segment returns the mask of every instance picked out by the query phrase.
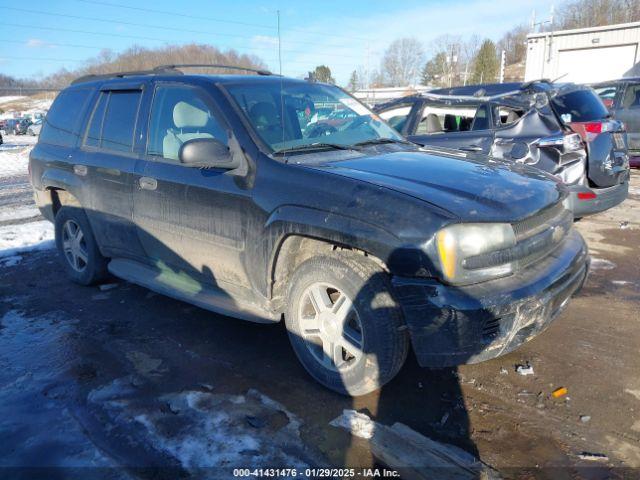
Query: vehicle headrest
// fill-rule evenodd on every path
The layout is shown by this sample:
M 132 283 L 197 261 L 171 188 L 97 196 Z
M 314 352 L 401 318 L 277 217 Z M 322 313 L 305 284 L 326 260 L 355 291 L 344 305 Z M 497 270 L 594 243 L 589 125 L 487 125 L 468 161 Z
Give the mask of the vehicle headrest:
M 209 112 L 201 109 L 180 100 L 174 107 L 173 112 L 173 119 L 174 123 L 177 128 L 194 127 L 202 127 L 206 126 L 209 120 Z
M 442 127 L 440 123 L 440 121 L 437 115 L 433 113 L 431 113 L 427 115 L 426 120 L 426 129 L 428 133 L 431 133 L 438 132 L 442 131 Z
M 267 102 L 258 102 L 249 109 L 249 114 L 254 123 L 258 127 L 262 127 L 278 125 L 278 115 L 274 104 Z
M 458 125 L 456 120 L 456 116 L 451 114 L 446 114 L 444 118 L 444 129 L 447 131 L 457 131 L 458 129 Z
M 519 119 L 519 116 L 516 111 L 510 110 L 507 116 L 506 123 L 509 124 L 515 122 Z

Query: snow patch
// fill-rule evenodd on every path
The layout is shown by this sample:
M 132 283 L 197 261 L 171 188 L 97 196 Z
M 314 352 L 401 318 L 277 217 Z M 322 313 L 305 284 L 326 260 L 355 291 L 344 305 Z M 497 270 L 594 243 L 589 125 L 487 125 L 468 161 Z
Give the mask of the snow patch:
M 11 225 L 0 227 L 0 258 L 11 256 L 24 252 L 50 249 L 54 247 L 54 232 L 53 225 L 47 221 L 39 221 L 23 224 Z
M 7 210 L 0 210 L 0 222 L 5 222 L 15 220 L 22 220 L 31 218 L 39 216 L 40 212 L 38 208 L 33 205 L 21 206 Z
M 299 435 L 300 420 L 280 404 L 255 390 L 249 390 L 246 395 L 233 395 L 196 391 L 186 391 L 160 396 L 159 401 L 168 406 L 168 410 L 162 411 L 156 408 L 148 408 L 148 403 L 140 410 L 131 403 L 126 405 L 126 413 L 133 413 L 130 418 L 145 427 L 148 441 L 154 448 L 175 457 L 185 469 L 200 474 L 200 469 L 209 467 L 226 468 L 238 467 L 251 468 L 284 465 L 289 467 L 306 468 L 310 463 Z M 109 406 L 114 407 L 113 395 L 107 396 Z M 250 419 L 260 419 L 258 428 Z M 123 412 L 119 412 L 117 417 L 122 418 Z
M 26 175 L 28 172 L 28 168 L 29 154 L 31 150 L 31 146 L 2 145 L 0 148 L 0 177 L 5 177 L 19 175 Z
M 610 270 L 615 268 L 616 264 L 608 260 L 599 258 L 592 257 L 591 262 L 591 269 L 594 270 Z
M 343 428 L 348 431 L 354 436 L 366 439 L 371 439 L 374 433 L 376 427 L 374 421 L 365 414 L 349 409 L 344 409 L 343 414 L 330 422 L 330 425 L 336 427 Z

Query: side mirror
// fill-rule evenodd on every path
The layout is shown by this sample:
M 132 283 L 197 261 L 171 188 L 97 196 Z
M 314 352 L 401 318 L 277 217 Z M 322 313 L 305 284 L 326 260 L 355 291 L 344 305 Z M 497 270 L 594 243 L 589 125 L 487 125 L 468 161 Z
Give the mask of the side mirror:
M 240 163 L 231 154 L 229 148 L 221 142 L 213 138 L 197 138 L 185 142 L 180 148 L 178 156 L 181 164 L 198 168 L 215 168 L 231 170 L 239 167 Z

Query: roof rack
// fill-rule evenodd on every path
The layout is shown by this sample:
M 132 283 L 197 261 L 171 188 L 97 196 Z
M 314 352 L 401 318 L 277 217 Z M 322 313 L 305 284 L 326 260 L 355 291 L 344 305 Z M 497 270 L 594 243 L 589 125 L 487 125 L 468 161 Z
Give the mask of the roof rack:
M 132 71 L 116 72 L 104 74 L 90 74 L 82 76 L 72 81 L 71 85 L 97 80 L 115 78 L 122 78 L 131 76 L 152 75 L 156 75 L 164 73 L 178 74 L 183 75 L 179 70 L 166 68 L 159 68 L 157 67 L 152 70 L 144 70 Z
M 171 65 L 161 65 L 149 70 L 128 71 L 103 74 L 90 74 L 82 76 L 72 81 L 71 85 L 92 81 L 104 79 L 119 78 L 134 76 L 150 75 L 173 74 L 177 74 L 181 75 L 184 73 L 179 68 L 196 68 L 200 67 L 217 68 L 222 68 L 232 70 L 244 71 L 257 73 L 259 75 L 273 75 L 270 71 L 222 64 L 175 64 Z
M 273 73 L 267 70 L 250 68 L 251 67 L 245 67 L 228 65 L 220 64 L 171 64 L 169 65 L 163 65 L 156 67 L 156 69 L 163 70 L 176 70 L 180 68 L 222 68 L 232 70 L 244 71 L 256 73 L 259 75 L 267 76 L 274 75 Z

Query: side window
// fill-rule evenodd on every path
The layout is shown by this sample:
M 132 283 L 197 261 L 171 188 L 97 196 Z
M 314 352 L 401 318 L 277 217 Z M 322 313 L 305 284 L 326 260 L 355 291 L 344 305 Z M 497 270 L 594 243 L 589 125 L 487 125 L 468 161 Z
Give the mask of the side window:
M 472 124 L 477 113 L 482 107 L 478 108 L 474 106 L 436 106 L 428 105 L 423 108 L 420 122 L 417 127 L 416 134 L 451 133 L 468 131 L 472 129 Z
M 120 152 L 131 152 L 132 150 L 138 110 L 141 97 L 141 91 L 119 91 L 101 92 L 91 117 L 85 139 L 84 145 Z
M 612 108 L 614 103 L 618 88 L 617 86 L 612 84 L 613 85 L 605 85 L 594 87 L 594 91 L 598 94 L 604 104 L 608 108 Z
M 472 123 L 471 128 L 472 131 L 486 130 L 490 128 L 490 118 L 489 107 L 486 105 L 481 105 L 477 110 Z
M 496 127 L 505 127 L 510 126 L 518 121 L 524 114 L 523 110 L 516 109 L 509 107 L 499 106 L 494 109 L 495 121 Z
M 76 142 L 80 135 L 82 116 L 88 101 L 94 90 L 88 89 L 76 89 L 62 91 L 57 97 L 45 118 L 39 140 L 42 142 L 63 146 L 75 146 Z
M 623 108 L 640 108 L 640 84 L 631 84 L 627 86 L 625 91 L 624 96 L 622 103 Z
M 112 91 L 110 93 L 102 128 L 101 143 L 101 147 L 105 149 L 117 151 L 128 152 L 132 150 L 138 108 L 141 96 L 141 91 Z
M 407 121 L 409 113 L 410 113 L 413 106 L 413 104 L 399 104 L 401 105 L 396 105 L 386 110 L 379 112 L 379 116 L 385 120 L 395 129 L 400 132 L 402 131 Z
M 170 85 L 161 85 L 156 88 L 151 111 L 148 137 L 147 154 L 163 158 L 170 161 L 178 162 L 178 155 L 181 145 L 189 140 L 201 138 L 213 138 L 227 145 L 227 133 L 207 104 L 201 92 L 196 88 L 186 86 Z

